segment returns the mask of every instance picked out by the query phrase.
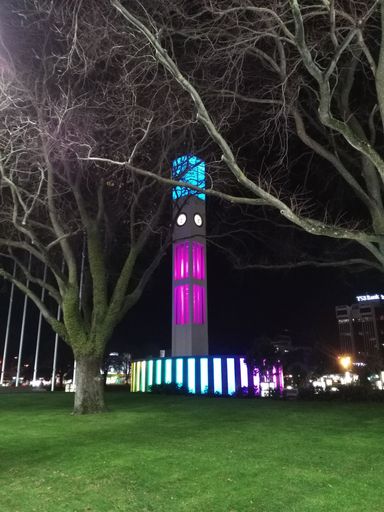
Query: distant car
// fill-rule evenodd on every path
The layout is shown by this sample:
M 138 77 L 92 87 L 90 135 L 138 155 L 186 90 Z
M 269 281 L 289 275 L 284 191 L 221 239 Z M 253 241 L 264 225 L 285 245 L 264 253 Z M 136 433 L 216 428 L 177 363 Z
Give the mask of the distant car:
M 296 399 L 298 396 L 298 389 L 290 387 L 288 387 L 284 389 L 283 393 L 283 397 L 287 399 Z

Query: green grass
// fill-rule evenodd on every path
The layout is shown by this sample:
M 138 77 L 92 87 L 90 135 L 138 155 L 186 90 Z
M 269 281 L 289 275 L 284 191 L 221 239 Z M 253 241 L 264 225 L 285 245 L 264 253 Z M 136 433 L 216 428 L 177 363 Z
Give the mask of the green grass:
M 63 393 L 43 394 L 0 394 L 0 511 L 5 512 L 137 512 L 248 512 L 307 512 L 384 511 L 384 404 L 356 404 L 287 402 L 189 397 L 175 397 L 117 393 L 108 394 L 109 413 L 94 416 L 72 417 L 70 413 L 73 396 Z

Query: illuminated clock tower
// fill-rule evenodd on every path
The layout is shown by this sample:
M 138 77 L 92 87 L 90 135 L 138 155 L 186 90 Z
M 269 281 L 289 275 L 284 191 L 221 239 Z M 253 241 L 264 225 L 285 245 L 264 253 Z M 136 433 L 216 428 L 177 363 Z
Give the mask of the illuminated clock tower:
M 172 193 L 174 225 L 173 234 L 172 298 L 172 356 L 208 355 L 207 301 L 206 242 L 206 225 L 205 194 L 199 191 L 180 186 L 175 186 Z M 204 190 L 205 186 L 205 162 L 194 155 L 184 155 L 173 161 L 172 174 L 173 179 L 193 185 Z

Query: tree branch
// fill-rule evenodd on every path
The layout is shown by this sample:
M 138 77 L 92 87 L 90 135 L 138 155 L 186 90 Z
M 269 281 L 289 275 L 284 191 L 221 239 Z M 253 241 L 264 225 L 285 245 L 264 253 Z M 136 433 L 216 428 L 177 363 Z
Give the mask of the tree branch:
M 381 272 L 383 271 L 383 266 L 373 261 L 362 258 L 352 258 L 338 261 L 323 261 L 309 260 L 298 262 L 290 262 L 282 264 L 264 264 L 260 263 L 248 264 L 243 264 L 239 263 L 235 264 L 235 268 L 239 270 L 263 269 L 272 270 L 278 270 L 299 268 L 306 267 L 326 268 L 335 267 L 361 266 L 364 268 L 373 268 Z
M 366 242 L 380 242 L 383 236 L 377 236 L 372 233 L 365 233 L 327 225 L 323 222 L 303 217 L 297 214 L 284 202 L 246 177 L 238 165 L 235 157 L 227 142 L 216 127 L 208 112 L 202 99 L 194 86 L 183 75 L 176 64 L 161 45 L 155 35 L 142 24 L 140 20 L 123 7 L 118 0 L 111 0 L 112 4 L 127 20 L 131 24 L 145 36 L 155 52 L 155 57 L 170 73 L 180 85 L 191 97 L 197 110 L 198 117 L 215 143 L 222 149 L 222 159 L 239 182 L 241 184 L 275 209 L 279 210 L 281 215 L 311 234 L 340 239 L 340 238 Z M 309 68 L 312 75 L 321 82 L 321 73 L 313 62 L 310 54 L 304 43 L 304 34 L 300 12 L 296 0 L 290 0 L 295 12 L 295 21 L 297 25 L 298 37 L 303 43 L 302 51 L 311 64 Z M 384 164 L 383 166 L 383 178 L 384 176 Z
M 41 312 L 44 318 L 49 324 L 52 328 L 64 341 L 68 341 L 68 334 L 66 329 L 63 323 L 59 321 L 53 316 L 51 314 L 45 305 L 35 293 L 23 283 L 6 271 L 0 267 L 0 276 L 14 284 L 24 295 L 28 296 Z
M 151 178 L 161 183 L 171 186 L 176 186 L 185 187 L 200 193 L 204 193 L 208 196 L 212 196 L 220 198 L 232 203 L 262 206 L 269 204 L 265 201 L 260 199 L 235 196 L 212 189 L 202 189 L 202 188 L 183 181 L 166 178 L 157 174 L 156 173 L 139 168 L 132 165 L 127 161 L 120 161 L 109 159 L 110 158 L 94 157 L 89 156 L 85 158 L 80 158 L 83 160 L 87 160 L 111 164 L 112 165 L 123 167 L 137 174 Z

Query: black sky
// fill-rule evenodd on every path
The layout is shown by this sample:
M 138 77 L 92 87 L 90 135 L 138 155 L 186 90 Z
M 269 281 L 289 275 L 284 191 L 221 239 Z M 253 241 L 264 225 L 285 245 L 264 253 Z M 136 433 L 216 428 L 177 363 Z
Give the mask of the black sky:
M 311 345 L 318 344 L 338 350 L 337 328 L 335 316 L 335 305 L 350 304 L 355 300 L 355 296 L 366 291 L 382 291 L 384 287 L 383 277 L 376 273 L 354 273 L 338 269 L 326 268 L 316 269 L 312 268 L 282 271 L 257 270 L 243 271 L 235 271 L 223 253 L 214 248 L 208 247 L 208 312 L 210 353 L 243 353 L 254 339 L 262 335 L 274 336 L 288 328 L 296 345 Z M 171 349 L 171 260 L 168 256 L 149 285 L 140 302 L 127 316 L 126 320 L 118 327 L 110 344 L 111 349 L 131 351 L 135 357 L 158 355 L 159 349 Z
M 355 273 L 337 269 L 304 269 L 288 271 L 268 271 L 264 270 L 236 271 L 221 252 L 214 248 L 208 247 L 208 312 L 210 353 L 243 353 L 254 339 L 264 334 L 272 337 L 286 329 L 290 331 L 295 345 L 319 344 L 337 349 L 338 345 L 335 305 L 353 303 L 356 294 L 384 292 L 383 277 L 378 273 Z M 150 355 L 158 355 L 160 349 L 170 350 L 171 344 L 171 258 L 169 253 L 145 291 L 141 300 L 127 315 L 126 319 L 117 327 L 108 346 L 109 350 L 131 352 L 134 357 L 144 357 Z M 313 190 L 322 191 L 323 199 L 328 201 L 330 189 L 339 184 L 339 178 L 335 182 L 329 178 L 334 175 L 333 168 L 324 167 L 324 161 L 313 159 L 310 164 L 315 167 L 311 175 L 314 179 Z M 33 354 L 38 314 L 30 303 L 25 342 L 25 357 L 30 360 Z M 10 352 L 16 354 L 21 324 L 23 298 L 17 293 L 12 324 Z M 0 298 L 0 358 L 2 353 L 9 296 L 9 286 L 4 286 Z M 242 158 L 247 160 L 250 167 L 261 168 L 260 148 L 252 138 L 249 145 L 242 149 Z M 49 364 L 54 336 L 48 328 L 44 328 L 42 340 L 42 355 Z M 253 111 L 249 110 L 250 115 L 241 123 L 246 141 L 256 118 Z M 303 169 L 298 165 L 294 170 L 291 187 L 293 191 L 297 187 L 296 179 L 301 183 Z M 304 147 L 296 141 L 290 150 L 295 160 L 299 154 L 307 155 Z M 350 197 L 348 192 L 342 201 L 350 208 L 356 209 L 355 196 Z M 241 140 L 238 124 L 234 124 L 232 137 Z M 341 191 L 337 190 L 337 200 L 334 204 L 338 211 L 341 199 Z M 61 347 L 61 357 L 67 357 L 69 351 Z
M 286 329 L 291 333 L 295 345 L 319 345 L 327 349 L 338 351 L 337 327 L 335 317 L 335 305 L 351 304 L 357 295 L 366 292 L 384 292 L 384 279 L 378 272 L 355 273 L 333 268 L 312 268 L 281 271 L 254 270 L 250 271 L 236 271 L 222 252 L 213 247 L 208 247 L 208 313 L 210 354 L 244 353 L 255 338 L 265 335 L 272 337 Z M 169 252 L 146 289 L 140 302 L 127 314 L 126 318 L 117 328 L 108 346 L 108 351 L 131 352 L 134 358 L 157 356 L 160 349 L 171 350 L 171 258 Z M 30 363 L 33 357 L 37 325 L 37 314 L 33 305 L 29 303 L 24 352 L 24 359 Z M 10 348 L 10 355 L 17 354 L 21 324 L 23 298 L 16 293 L 14 306 Z M 3 286 L 0 296 L 0 349 L 2 355 L 9 298 L 9 286 Z M 42 365 L 49 366 L 52 358 L 54 335 L 46 325 L 42 334 Z M 59 356 L 63 360 L 70 360 L 70 351 L 61 342 Z

